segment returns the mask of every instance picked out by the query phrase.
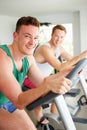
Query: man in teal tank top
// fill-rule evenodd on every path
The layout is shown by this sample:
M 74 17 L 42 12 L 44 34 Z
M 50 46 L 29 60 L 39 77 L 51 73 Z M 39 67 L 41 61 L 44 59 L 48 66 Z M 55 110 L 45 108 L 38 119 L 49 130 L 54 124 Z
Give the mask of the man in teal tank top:
M 43 95 L 48 92 L 51 91 L 55 93 L 63 94 L 67 92 L 70 88 L 71 84 L 71 82 L 69 79 L 65 78 L 72 68 L 72 66 L 71 65 L 69 69 L 66 68 L 63 72 L 60 72 L 57 74 L 44 78 L 44 76 L 39 69 L 36 64 L 35 60 L 33 56 L 33 52 L 38 42 L 39 34 L 39 28 L 40 24 L 38 20 L 36 18 L 29 16 L 25 17 L 21 17 L 17 22 L 15 31 L 13 34 L 13 42 L 9 45 L 0 45 L 0 130 L 36 130 L 36 128 L 31 120 L 27 114 L 24 110 L 25 107 L 29 104 Z M 23 81 L 26 76 L 28 76 L 31 80 L 37 87 L 34 89 L 24 92 L 23 93 L 21 88 Z M 82 57 L 87 57 L 87 52 L 82 53 Z

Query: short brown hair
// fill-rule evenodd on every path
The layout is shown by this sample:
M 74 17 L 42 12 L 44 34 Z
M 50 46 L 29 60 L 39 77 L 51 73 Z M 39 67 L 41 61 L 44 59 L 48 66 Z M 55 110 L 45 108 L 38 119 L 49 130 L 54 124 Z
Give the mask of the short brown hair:
M 64 31 L 66 34 L 66 28 L 62 25 L 57 25 L 55 26 L 54 26 L 52 30 L 52 35 L 54 33 L 56 29 L 58 29 Z
M 22 17 L 19 19 L 18 20 L 16 24 L 16 28 L 15 31 L 18 32 L 19 31 L 21 26 L 24 25 L 32 25 L 38 27 L 40 26 L 40 22 L 34 17 L 28 16 L 24 17 L 26 16 Z

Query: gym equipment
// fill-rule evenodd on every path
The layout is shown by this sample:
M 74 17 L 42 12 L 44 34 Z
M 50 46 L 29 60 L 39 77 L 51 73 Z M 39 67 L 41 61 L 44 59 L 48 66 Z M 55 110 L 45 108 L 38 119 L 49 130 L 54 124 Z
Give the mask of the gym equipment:
M 51 92 L 48 93 L 48 94 L 43 97 L 38 99 L 29 105 L 27 107 L 28 110 L 32 110 L 32 109 L 36 108 L 36 107 L 51 101 L 54 101 L 58 110 L 60 116 L 58 117 L 59 116 L 54 117 L 54 115 L 52 116 L 51 114 L 51 117 L 49 113 L 49 115 L 46 114 L 47 118 L 48 117 L 49 123 L 53 126 L 54 130 L 76 130 L 76 127 L 73 121 L 74 120 L 76 119 L 74 117 L 72 120 L 72 117 L 69 111 L 67 106 L 63 95 L 56 94 Z M 74 84 L 79 78 L 80 77 L 81 81 L 81 83 L 86 82 L 83 79 L 83 77 L 79 76 L 78 77 L 78 73 L 87 65 L 87 59 L 84 59 L 82 60 L 77 63 L 75 68 L 68 74 L 67 78 L 69 78 L 72 82 L 72 87 Z M 53 125 L 54 123 L 54 127 Z M 50 130 L 49 128 L 48 130 Z M 84 84 L 83 85 L 84 87 Z

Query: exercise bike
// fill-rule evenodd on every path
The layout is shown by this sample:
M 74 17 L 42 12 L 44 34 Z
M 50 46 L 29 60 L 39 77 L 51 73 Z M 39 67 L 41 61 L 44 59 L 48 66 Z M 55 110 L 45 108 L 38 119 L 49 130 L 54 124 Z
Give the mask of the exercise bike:
M 40 98 L 27 106 L 28 111 L 29 110 L 32 110 L 39 106 L 47 103 L 51 101 L 54 101 L 58 110 L 59 114 L 59 116 L 55 116 L 55 117 L 50 114 L 46 114 L 47 117 L 49 121 L 49 125 L 53 126 L 52 127 L 52 130 L 72 130 L 76 130 L 77 129 L 75 124 L 74 122 L 76 118 L 73 118 L 70 113 L 66 103 L 63 95 L 56 94 L 51 92 L 48 93 L 48 94 L 41 98 Z M 76 67 L 68 74 L 67 78 L 69 78 L 72 82 L 72 87 L 76 80 L 79 79 L 80 79 L 82 84 L 83 84 L 84 88 L 83 87 L 86 97 L 87 95 L 87 91 L 85 86 L 86 84 L 84 78 L 82 76 L 78 76 L 78 74 L 87 64 L 87 59 L 84 59 L 82 60 L 76 64 Z M 50 126 L 47 126 L 47 130 L 51 130 L 49 127 Z M 38 130 L 45 130 L 42 128 L 38 128 Z M 87 119 L 83 119 L 86 120 L 87 122 Z

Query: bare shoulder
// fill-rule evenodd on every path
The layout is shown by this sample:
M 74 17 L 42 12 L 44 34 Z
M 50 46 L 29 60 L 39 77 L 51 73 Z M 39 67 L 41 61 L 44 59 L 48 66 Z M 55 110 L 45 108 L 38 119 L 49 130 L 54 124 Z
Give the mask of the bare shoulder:
M 46 53 L 53 50 L 52 49 L 50 46 L 45 45 L 41 45 L 38 50 L 38 51 L 42 53 Z
M 46 45 L 41 45 L 36 51 L 34 54 L 35 60 L 40 63 L 42 63 L 46 62 L 47 56 L 48 58 L 50 54 L 53 54 L 53 50 L 51 49 L 52 48 Z
M 46 45 L 43 45 L 39 48 L 44 49 L 51 49 L 51 47 Z
M 9 57 L 6 53 L 6 52 L 1 49 L 0 50 L 0 68 L 5 70 L 5 68 L 12 68 L 12 62 L 10 57 L 9 59 Z
M 4 50 L 0 49 L 0 60 L 2 61 L 1 64 L 4 60 L 4 63 L 6 61 L 7 62 L 11 59 L 9 57 Z
M 37 48 L 34 54 L 35 60 L 37 57 L 41 57 L 46 54 L 50 51 L 51 51 L 51 47 L 50 47 L 46 45 L 41 45 L 41 46 Z

